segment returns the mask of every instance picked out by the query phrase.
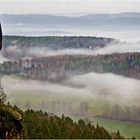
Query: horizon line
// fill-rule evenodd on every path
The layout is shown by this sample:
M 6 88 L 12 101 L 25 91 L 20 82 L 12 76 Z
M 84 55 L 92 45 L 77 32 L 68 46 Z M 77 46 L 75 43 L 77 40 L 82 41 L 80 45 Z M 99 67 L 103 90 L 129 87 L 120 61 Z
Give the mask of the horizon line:
M 98 15 L 103 15 L 101 14 L 109 15 L 124 14 L 133 14 L 131 13 L 136 14 L 140 14 L 140 12 L 133 12 L 129 11 L 131 12 L 124 12 L 110 13 L 102 13 L 104 12 L 98 13 L 100 12 L 92 13 L 63 13 L 59 14 L 55 13 L 57 14 L 52 13 L 54 14 L 48 13 L 18 13 L 20 14 L 12 13 L 1 13 L 0 15 L 43 15 L 58 16 L 66 16 L 71 17 L 75 16 L 76 17 L 80 16 L 93 15 L 97 14 Z

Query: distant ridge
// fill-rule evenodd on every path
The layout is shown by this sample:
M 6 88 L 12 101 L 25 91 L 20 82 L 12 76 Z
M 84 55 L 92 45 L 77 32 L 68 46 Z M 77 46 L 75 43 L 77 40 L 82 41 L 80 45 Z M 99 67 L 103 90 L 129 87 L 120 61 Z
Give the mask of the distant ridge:
M 109 14 L 91 14 L 80 16 L 64 16 L 36 14 L 20 15 L 4 14 L 0 14 L 0 22 L 2 23 L 3 29 L 3 34 L 6 35 L 17 35 L 40 36 L 50 36 L 55 35 L 59 36 L 63 35 L 74 36 L 89 36 L 106 37 L 119 39 L 123 41 L 130 41 L 134 42 L 139 41 L 140 33 L 140 13 L 136 13 L 130 12 L 129 13 Z
M 2 23 L 9 24 L 17 24 L 21 23 L 24 24 L 43 25 L 48 25 L 67 26 L 88 26 L 93 26 L 94 28 L 95 24 L 97 26 L 115 26 L 113 27 L 120 26 L 120 25 L 125 27 L 132 26 L 140 26 L 140 13 L 139 13 L 127 12 L 129 13 L 111 14 L 93 14 L 76 17 L 63 16 L 49 15 L 37 14 L 21 15 L 3 14 L 0 15 L 0 21 L 1 19 Z

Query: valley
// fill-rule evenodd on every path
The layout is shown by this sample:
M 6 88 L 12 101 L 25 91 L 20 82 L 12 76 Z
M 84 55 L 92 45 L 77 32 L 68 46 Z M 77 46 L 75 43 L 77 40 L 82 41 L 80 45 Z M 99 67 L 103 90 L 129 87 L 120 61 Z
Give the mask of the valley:
M 0 64 L 0 69 L 2 76 L 2 83 L 8 96 L 8 100 L 11 104 L 19 107 L 25 111 L 29 109 L 41 110 L 53 115 L 57 114 L 59 117 L 63 114 L 74 119 L 82 119 L 86 122 L 92 122 L 95 126 L 97 122 L 101 127 L 102 125 L 111 132 L 119 130 L 126 137 L 134 136 L 139 138 L 139 133 L 138 129 L 140 120 L 139 115 L 140 103 L 139 105 L 140 75 L 140 52 L 129 52 L 108 53 L 104 54 L 100 53 L 102 49 L 104 50 L 110 46 L 117 47 L 121 43 L 113 39 L 90 37 L 40 37 L 40 42 L 37 41 L 39 37 L 30 37 L 4 36 L 4 48 L 2 52 L 2 57 L 8 60 L 4 61 Z M 131 123 L 133 129 L 128 129 Z M 37 47 L 39 42 L 42 47 Z M 59 41 L 60 45 L 57 45 Z M 83 43 L 84 38 L 84 45 Z

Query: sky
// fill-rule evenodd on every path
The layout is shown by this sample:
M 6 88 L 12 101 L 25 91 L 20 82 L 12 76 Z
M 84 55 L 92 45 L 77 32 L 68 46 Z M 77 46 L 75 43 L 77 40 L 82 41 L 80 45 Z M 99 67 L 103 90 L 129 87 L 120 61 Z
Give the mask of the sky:
M 61 15 L 67 15 L 71 16 L 75 15 L 81 15 L 95 13 L 113 13 L 132 12 L 140 12 L 140 0 L 0 0 L 0 14 L 42 14 Z

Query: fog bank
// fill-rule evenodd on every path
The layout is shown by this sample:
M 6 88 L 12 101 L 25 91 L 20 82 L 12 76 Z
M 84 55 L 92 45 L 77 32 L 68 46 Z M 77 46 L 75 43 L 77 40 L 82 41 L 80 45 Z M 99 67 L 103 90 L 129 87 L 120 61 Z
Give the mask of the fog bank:
M 42 57 L 48 56 L 65 55 L 98 55 L 98 54 L 102 55 L 116 53 L 126 53 L 130 52 L 131 53 L 136 52 L 140 52 L 140 43 L 119 43 L 115 44 L 111 44 L 103 48 L 99 48 L 91 49 L 90 48 L 86 49 L 75 49 L 71 47 L 71 49 L 66 49 L 54 50 L 48 49 L 47 45 L 46 47 L 37 46 L 39 47 L 32 47 L 20 48 L 21 47 L 14 45 L 16 46 L 10 46 L 6 48 L 6 52 L 4 56 L 12 60 L 13 59 L 27 58 Z M 2 62 L 4 60 L 0 58 Z M 3 53 L 4 55 L 4 52 Z
M 8 95 L 10 95 L 16 92 L 16 93 L 20 94 L 20 92 L 25 92 L 25 96 L 28 96 L 28 94 L 34 94 L 34 96 L 38 95 L 42 96 L 47 95 L 64 97 L 68 98 L 72 97 L 79 99 L 84 99 L 88 100 L 95 99 L 101 99 L 99 98 L 106 100 L 116 103 L 120 102 L 126 105 L 131 101 L 132 106 L 133 104 L 140 105 L 139 102 L 140 98 L 139 94 L 140 88 L 140 81 L 138 80 L 128 78 L 116 75 L 110 73 L 104 74 L 100 74 L 92 72 L 93 73 L 90 73 L 73 77 L 72 78 L 57 84 L 56 83 L 44 82 L 37 81 L 31 80 L 26 80 L 14 78 L 7 76 L 3 77 L 3 78 L 2 82 Z

